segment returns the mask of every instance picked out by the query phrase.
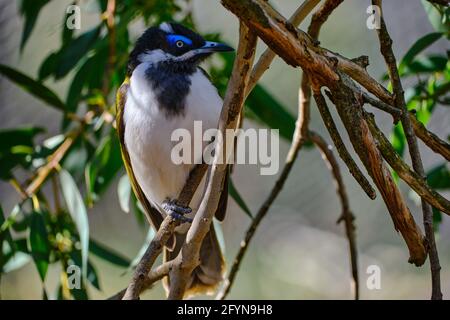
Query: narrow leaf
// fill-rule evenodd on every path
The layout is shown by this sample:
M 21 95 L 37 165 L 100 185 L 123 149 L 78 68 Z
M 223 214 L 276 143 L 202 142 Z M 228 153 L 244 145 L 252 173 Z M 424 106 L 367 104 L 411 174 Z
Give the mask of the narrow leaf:
M 119 201 L 121 208 L 124 212 L 129 213 L 130 209 L 131 186 L 131 185 L 128 177 L 129 176 L 125 174 L 120 178 L 117 189 Z
M 48 238 L 48 235 L 44 218 L 41 212 L 33 212 L 31 215 L 30 227 L 29 242 L 33 259 L 35 263 L 42 281 L 43 282 L 45 281 L 45 277 L 47 272 L 49 263 L 50 245 Z
M 50 0 L 22 0 L 20 11 L 23 16 L 24 16 L 25 20 L 20 47 L 21 51 L 22 51 L 27 41 L 28 40 L 35 25 L 38 17 L 41 10 L 46 4 L 50 2 Z
M 65 170 L 61 170 L 60 174 L 59 174 L 62 191 L 68 210 L 77 228 L 79 235 L 81 245 L 82 261 L 82 267 L 83 275 L 86 279 L 87 273 L 87 267 L 89 247 L 89 223 L 86 208 L 78 188 L 70 173 Z
M 417 55 L 435 42 L 440 39 L 443 35 L 443 33 L 439 32 L 434 32 L 436 33 L 431 33 L 424 36 L 417 40 L 408 51 L 405 55 L 401 61 L 400 66 L 405 66 L 410 64 Z
M 125 257 L 111 249 L 100 243 L 91 239 L 90 242 L 89 248 L 90 252 L 102 259 L 116 265 L 123 267 L 128 267 L 131 263 L 129 259 Z
M 253 216 L 250 210 L 240 195 L 238 191 L 235 187 L 232 179 L 230 177 L 229 182 L 228 191 L 231 196 L 243 211 L 252 219 L 253 219 Z
M 65 105 L 55 93 L 47 87 L 41 83 L 18 71 L 14 69 L 4 65 L 0 64 L 0 74 L 6 77 L 27 92 L 51 106 L 59 110 L 64 111 L 66 107 Z

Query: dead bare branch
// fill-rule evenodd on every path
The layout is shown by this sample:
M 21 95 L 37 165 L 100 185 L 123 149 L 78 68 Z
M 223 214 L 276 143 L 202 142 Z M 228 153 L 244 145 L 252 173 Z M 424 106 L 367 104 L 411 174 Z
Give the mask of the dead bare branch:
M 190 228 L 187 234 L 186 240 L 179 254 L 174 260 L 174 265 L 170 273 L 170 282 L 169 299 L 182 299 L 191 273 L 198 264 L 200 247 L 204 237 L 210 228 L 214 213 L 217 208 L 222 189 L 227 166 L 226 160 L 219 163 L 219 158 L 228 159 L 227 152 L 222 141 L 218 141 L 215 147 L 215 153 L 214 161 L 208 172 L 207 185 L 204 192 L 201 203 Z M 238 124 L 239 118 L 245 98 L 246 89 L 248 85 L 256 48 L 256 35 L 241 23 L 240 30 L 239 46 L 232 73 L 225 97 L 224 104 L 219 122 L 219 131 L 223 134 L 229 129 L 236 129 Z
M 342 212 L 337 222 L 344 222 L 349 245 L 351 269 L 352 273 L 354 293 L 355 300 L 359 300 L 359 288 L 358 265 L 357 251 L 355 229 L 354 220 L 354 216 L 350 209 L 348 197 L 345 186 L 340 171 L 338 162 L 333 153 L 330 145 L 316 132 L 310 131 L 309 136 L 310 140 L 318 147 L 322 155 L 322 158 L 326 161 L 335 181 L 336 190 L 340 200 L 342 208 Z
M 388 209 L 394 223 L 395 229 L 401 233 L 409 249 L 410 255 L 409 262 L 419 266 L 425 262 L 427 253 L 422 233 L 418 227 L 388 169 L 385 165 L 378 149 L 377 150 L 376 142 L 371 134 L 362 114 L 362 101 L 360 101 L 352 90 L 341 82 L 337 82 L 331 89 L 330 96 L 347 131 L 354 149 L 369 173 L 381 194 Z M 325 100 L 319 90 L 313 93 L 317 104 L 325 104 Z
M 270 48 L 267 48 L 258 60 L 253 69 L 251 74 L 250 81 L 247 91 L 247 95 L 251 92 L 256 84 L 260 79 L 264 73 L 264 72 L 268 70 L 272 62 L 276 55 Z M 294 26 L 298 26 L 308 15 L 320 2 L 320 0 L 305 0 L 293 14 L 289 20 Z
M 425 173 L 420 153 L 417 142 L 407 109 L 402 85 L 397 67 L 396 59 L 392 47 L 392 40 L 389 35 L 382 13 L 380 21 L 380 27 L 377 31 L 380 44 L 380 50 L 385 60 L 388 70 L 389 77 L 391 81 L 393 89 L 395 106 L 402 110 L 403 114 L 401 120 L 409 148 L 409 152 L 411 157 L 413 169 L 425 180 Z M 437 248 L 435 241 L 433 226 L 433 214 L 430 205 L 422 198 L 423 220 L 429 251 L 432 280 L 432 293 L 431 298 L 434 300 L 442 300 L 442 295 L 440 281 L 440 269 L 439 258 Z M 382 0 L 372 0 L 372 4 L 382 8 Z
M 450 144 L 441 139 L 436 135 L 428 130 L 426 128 L 419 120 L 417 120 L 414 114 L 410 112 L 409 115 L 410 121 L 414 130 L 415 135 L 419 138 L 432 150 L 438 154 L 442 155 L 447 161 L 450 161 Z
M 179 220 L 174 219 L 172 216 L 168 215 L 163 221 L 160 227 L 137 266 L 132 279 L 122 299 L 125 300 L 134 300 L 138 299 L 140 294 L 146 287 L 144 283 L 155 261 L 162 251 L 165 245 L 172 236 L 176 227 L 180 224 Z M 184 206 L 188 206 L 200 183 L 207 169 L 207 164 L 198 164 L 192 171 L 178 199 L 178 204 Z
M 446 199 L 434 190 L 415 172 L 406 164 L 396 152 L 386 137 L 377 126 L 372 115 L 365 112 L 365 118 L 372 134 L 378 142 L 378 146 L 384 158 L 402 180 L 406 182 L 414 191 L 431 205 L 437 209 L 449 215 L 450 215 L 450 201 Z

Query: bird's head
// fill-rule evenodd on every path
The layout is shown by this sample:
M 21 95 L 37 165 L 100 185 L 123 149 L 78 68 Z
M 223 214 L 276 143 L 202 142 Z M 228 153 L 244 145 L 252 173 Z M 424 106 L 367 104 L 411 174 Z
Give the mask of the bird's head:
M 138 65 L 146 62 L 155 64 L 159 63 L 172 64 L 182 69 L 196 67 L 202 61 L 213 53 L 218 52 L 233 51 L 233 48 L 221 43 L 208 41 L 193 31 L 177 23 L 163 23 L 158 27 L 152 27 L 147 29 L 137 41 L 135 47 L 131 53 L 128 66 L 128 72 L 130 75 Z

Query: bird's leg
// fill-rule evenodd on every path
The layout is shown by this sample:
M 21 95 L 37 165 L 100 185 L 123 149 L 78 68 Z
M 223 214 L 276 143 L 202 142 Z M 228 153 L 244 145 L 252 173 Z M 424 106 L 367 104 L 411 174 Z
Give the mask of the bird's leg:
M 191 218 L 185 217 L 185 215 L 191 213 L 192 209 L 188 207 L 181 206 L 177 204 L 176 200 L 172 199 L 166 199 L 162 204 L 163 209 L 171 216 L 175 219 L 181 221 L 182 223 L 189 222 L 187 223 L 192 223 L 193 219 Z

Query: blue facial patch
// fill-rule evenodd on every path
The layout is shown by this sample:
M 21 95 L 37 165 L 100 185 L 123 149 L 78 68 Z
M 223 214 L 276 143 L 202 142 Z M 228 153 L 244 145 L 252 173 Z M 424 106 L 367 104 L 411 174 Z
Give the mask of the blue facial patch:
M 172 34 L 170 34 L 166 36 L 167 41 L 168 39 L 169 44 L 175 46 L 175 45 L 177 41 L 181 41 L 188 45 L 192 45 L 192 40 L 184 36 L 180 35 Z

